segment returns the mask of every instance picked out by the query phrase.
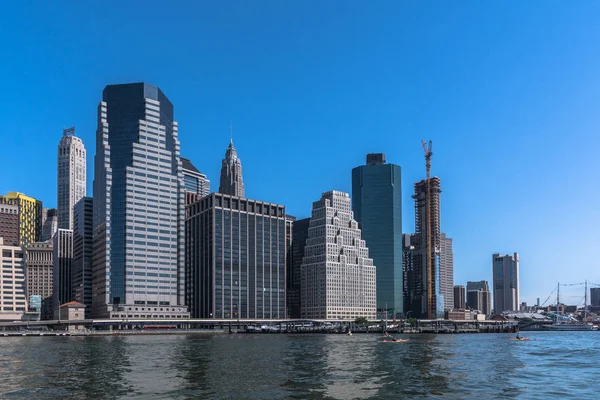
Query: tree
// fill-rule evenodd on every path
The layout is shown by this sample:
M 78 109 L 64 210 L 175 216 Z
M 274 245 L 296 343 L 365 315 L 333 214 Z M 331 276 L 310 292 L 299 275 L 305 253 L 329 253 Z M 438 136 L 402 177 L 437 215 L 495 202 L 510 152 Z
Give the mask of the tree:
M 368 323 L 368 322 L 367 318 L 363 317 L 357 317 L 354 322 L 357 324 L 363 325 Z

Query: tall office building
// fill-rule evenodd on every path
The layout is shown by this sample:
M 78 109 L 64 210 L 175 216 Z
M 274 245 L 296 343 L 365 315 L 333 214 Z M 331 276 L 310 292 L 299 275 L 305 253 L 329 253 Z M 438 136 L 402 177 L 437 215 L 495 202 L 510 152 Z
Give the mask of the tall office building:
M 481 311 L 483 314 L 490 315 L 492 311 L 492 298 L 491 293 L 488 282 L 484 280 L 485 281 L 468 281 L 466 289 L 467 293 L 467 306 L 472 309 Z
M 71 279 L 72 285 L 72 300 L 81 303 L 85 305 L 86 315 L 91 314 L 92 304 L 92 263 L 93 241 L 93 199 L 90 197 L 84 197 L 75 204 L 73 216 L 73 255 Z
M 590 288 L 590 305 L 594 307 L 600 307 L 600 288 Z M 538 307 L 539 305 L 539 300 L 538 302 Z
M 129 316 L 144 318 L 189 318 L 184 301 L 185 280 L 184 259 L 184 200 L 183 179 L 177 123 L 173 119 L 173 105 L 159 88 L 145 83 L 108 85 L 103 92 L 103 99 L 98 108 L 98 124 L 95 163 L 93 210 L 93 231 L 92 316 L 103 318 L 122 318 Z
M 447 237 L 443 231 L 440 235 L 440 291 L 444 298 L 444 310 L 452 310 L 454 306 L 454 277 L 452 239 Z
M 357 167 L 352 170 L 352 209 L 356 220 L 359 224 L 364 239 L 369 250 L 369 254 L 377 268 L 377 309 L 398 316 L 404 312 L 403 299 L 402 235 L 401 173 L 401 167 L 393 164 L 386 164 L 385 154 L 367 154 L 366 165 Z
M 18 246 L 5 245 L 3 240 L 0 236 L 0 320 L 20 320 L 27 311 L 25 271 L 25 258 L 23 248 Z
M 58 222 L 57 209 L 53 208 L 42 208 L 42 232 L 41 241 L 43 242 L 51 240 L 54 235 L 57 231 L 58 227 Z
M 403 296 L 404 312 L 408 318 L 416 315 L 420 315 L 421 311 L 421 297 L 416 294 L 422 292 L 422 281 L 421 276 L 422 270 L 420 268 L 415 268 L 415 264 L 414 243 L 416 239 L 416 235 L 406 234 L 402 234 L 402 251 L 403 273 Z
M 232 140 L 231 140 L 226 152 L 225 158 L 222 161 L 222 166 L 220 180 L 219 193 L 245 198 L 244 186 L 242 176 L 242 169 L 241 160 L 238 158 L 236 149 L 234 147 Z
M 58 191 L 57 193 L 58 227 L 62 229 L 73 229 L 73 209 L 75 205 L 80 199 L 86 195 L 86 151 L 81 139 L 75 136 L 75 128 L 71 127 L 63 130 L 63 135 L 59 143 L 58 150 Z
M 0 237 L 4 237 L 4 245 L 17 246 L 19 243 L 19 209 L 18 205 L 12 204 L 0 204 Z
M 287 267 L 287 296 L 288 317 L 297 319 L 301 317 L 301 269 L 309 226 L 310 222 L 310 218 L 305 218 L 293 222 L 291 249 L 288 254 Z
M 465 286 L 459 285 L 455 285 L 453 291 L 454 289 L 454 309 L 465 309 L 466 307 L 466 293 Z
M 301 271 L 301 307 L 302 318 L 335 319 L 353 320 L 358 317 L 376 318 L 376 269 L 371 258 L 365 240 L 361 239 L 361 232 L 351 210 L 349 194 L 338 191 L 328 191 L 323 194 L 320 200 L 313 203 L 312 212 Z
M 59 228 L 53 239 L 53 261 L 54 265 L 53 276 L 53 297 L 55 310 L 60 305 L 72 301 L 72 271 L 73 249 L 73 231 L 69 229 L 61 229 Z
M 285 264 L 287 245 L 285 206 L 217 193 L 213 193 L 186 207 L 186 299 L 193 318 L 258 319 L 281 319 L 286 317 L 286 300 L 285 296 L 286 274 Z
M 515 252 L 513 256 L 508 255 L 502 256 L 497 253 L 492 255 L 493 269 L 493 285 L 494 307 L 494 313 L 499 314 L 505 311 L 515 311 L 519 310 L 519 260 L 518 253 Z
M 183 177 L 184 183 L 184 191 L 196 194 L 202 197 L 208 196 L 210 193 L 210 182 L 207 178 L 205 174 L 201 173 L 191 162 L 189 159 L 181 157 Z
M 13 205 L 18 207 L 19 223 L 18 232 L 19 230 L 19 240 L 18 245 L 24 247 L 34 242 L 40 241 L 42 230 L 42 202 L 18 192 L 8 192 L 7 196 L 0 196 L 0 206 L 5 205 Z
M 42 320 L 48 320 L 53 318 L 53 311 L 56 306 L 53 300 L 53 278 L 54 274 L 53 271 L 54 267 L 53 262 L 53 244 L 49 241 L 43 242 L 36 242 L 29 245 L 26 250 L 26 267 L 27 293 L 29 304 L 29 310 L 32 311 L 34 307 L 32 299 L 38 296 L 41 301 L 39 309 L 35 310 L 39 312 Z
M 430 218 L 428 227 L 427 220 L 427 179 L 415 183 L 413 199 L 415 200 L 415 233 L 411 238 L 411 243 L 414 247 L 414 253 L 413 267 L 416 271 L 415 276 L 421 280 L 420 284 L 415 286 L 415 291 L 412 295 L 413 299 L 413 316 L 417 318 L 443 318 L 446 305 L 441 284 L 441 277 L 446 274 L 441 264 L 440 198 L 440 179 L 434 176 L 430 180 Z M 427 236 L 431 234 L 431 247 L 428 255 Z M 431 271 L 427 269 L 427 257 L 430 257 Z M 431 316 L 429 310 L 433 310 Z

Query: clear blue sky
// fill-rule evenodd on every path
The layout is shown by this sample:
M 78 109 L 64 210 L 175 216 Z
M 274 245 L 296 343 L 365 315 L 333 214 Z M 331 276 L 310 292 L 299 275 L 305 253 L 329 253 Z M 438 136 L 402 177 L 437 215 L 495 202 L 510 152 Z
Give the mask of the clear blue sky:
M 425 174 L 421 139 L 433 139 L 433 173 L 442 179 L 442 229 L 454 239 L 455 283 L 491 278 L 491 253 L 521 253 L 521 297 L 530 303 L 548 296 L 557 282 L 600 281 L 599 239 L 600 51 L 600 4 L 587 1 L 573 3 L 552 1 L 469 2 L 241 1 L 237 2 L 157 1 L 0 2 L 0 74 L 3 83 L 0 98 L 0 130 L 1 156 L 0 193 L 19 190 L 42 200 L 47 207 L 56 206 L 56 150 L 64 127 L 74 126 L 88 149 L 88 188 L 91 195 L 97 107 L 105 84 L 145 81 L 160 86 L 175 106 L 183 154 L 211 178 L 213 190 L 218 188 L 218 174 L 229 138 L 229 122 L 242 163 L 247 197 L 285 204 L 291 214 L 304 218 L 324 190 L 336 189 L 351 192 L 351 169 L 363 163 L 367 152 L 385 152 L 389 161 L 403 166 L 403 229 L 410 233 L 415 227 L 411 185 Z M 584 290 L 565 289 L 567 303 L 578 303 Z

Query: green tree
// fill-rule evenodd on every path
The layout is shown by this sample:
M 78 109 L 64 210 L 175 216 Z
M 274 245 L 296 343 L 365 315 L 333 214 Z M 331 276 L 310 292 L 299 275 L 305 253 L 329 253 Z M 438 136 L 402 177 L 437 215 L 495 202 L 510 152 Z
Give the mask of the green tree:
M 357 317 L 354 322 L 357 324 L 362 325 L 367 324 L 368 322 L 367 318 L 363 317 Z

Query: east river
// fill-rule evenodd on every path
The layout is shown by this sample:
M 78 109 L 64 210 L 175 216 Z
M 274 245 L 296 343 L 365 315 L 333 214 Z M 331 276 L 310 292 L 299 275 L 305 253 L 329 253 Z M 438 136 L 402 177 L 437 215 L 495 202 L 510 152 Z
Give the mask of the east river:
M 0 398 L 17 399 L 360 399 L 447 398 L 466 399 L 509 398 L 542 399 L 557 398 L 596 399 L 600 397 L 600 332 L 522 332 L 536 341 L 510 342 L 508 334 L 407 335 L 409 343 L 381 343 L 379 335 L 361 334 L 350 336 L 332 334 L 186 335 L 84 337 L 0 337 Z

